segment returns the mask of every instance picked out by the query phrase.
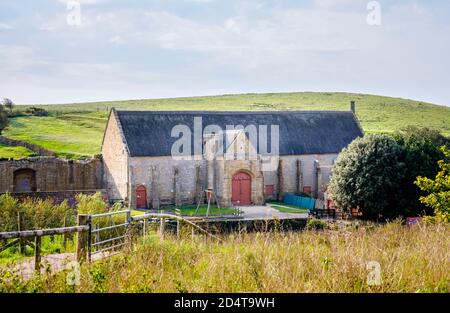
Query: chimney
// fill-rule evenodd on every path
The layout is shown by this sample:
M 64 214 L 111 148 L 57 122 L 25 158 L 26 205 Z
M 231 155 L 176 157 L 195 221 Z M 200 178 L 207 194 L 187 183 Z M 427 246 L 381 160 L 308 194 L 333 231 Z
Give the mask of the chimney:
M 356 110 L 355 101 L 351 101 L 350 104 L 350 110 L 354 113 L 352 114 L 356 114 Z

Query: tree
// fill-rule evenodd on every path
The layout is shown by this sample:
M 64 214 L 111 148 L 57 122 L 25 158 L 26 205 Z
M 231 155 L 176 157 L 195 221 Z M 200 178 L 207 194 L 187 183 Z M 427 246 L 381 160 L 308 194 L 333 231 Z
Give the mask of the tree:
M 8 115 L 3 106 L 3 105 L 0 104 L 0 136 L 2 132 L 7 126 L 8 124 Z
M 449 223 L 450 221 L 450 150 L 448 147 L 442 145 L 441 150 L 446 159 L 439 160 L 438 165 L 440 169 L 434 180 L 424 177 L 419 176 L 415 182 L 415 183 L 420 189 L 429 193 L 427 196 L 420 197 L 420 201 L 433 209 L 437 220 L 442 222 Z
M 445 145 L 450 146 L 450 139 L 444 136 L 437 131 L 427 128 L 420 128 L 413 126 L 409 126 L 395 133 L 393 137 L 405 150 L 405 154 L 403 158 L 406 165 L 406 171 L 402 188 L 400 191 L 402 195 L 400 204 L 403 211 L 402 215 L 409 216 L 428 214 L 432 214 L 433 210 L 425 205 L 418 199 L 426 194 L 413 183 L 418 176 L 433 177 L 439 172 L 438 161 L 444 158 L 444 155 L 440 149 L 440 147 Z
M 4 98 L 3 101 L 3 103 L 4 107 L 10 110 L 11 113 L 12 111 L 12 110 L 14 106 L 14 105 L 13 101 L 8 98 Z
M 362 138 L 357 138 L 346 148 L 340 154 L 334 166 L 329 191 L 333 200 L 337 206 L 345 211 L 349 211 L 353 208 L 358 208 L 362 215 L 361 218 L 365 219 L 374 220 L 393 218 L 399 215 L 399 201 L 398 192 L 401 188 L 404 180 L 406 170 L 405 163 L 401 160 L 405 153 L 403 147 L 397 143 L 394 139 L 384 135 L 369 135 Z

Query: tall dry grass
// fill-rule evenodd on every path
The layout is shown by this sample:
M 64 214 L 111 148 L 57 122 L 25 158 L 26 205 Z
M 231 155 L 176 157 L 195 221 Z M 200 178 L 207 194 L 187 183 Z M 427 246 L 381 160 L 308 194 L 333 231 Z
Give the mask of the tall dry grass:
M 312 231 L 281 233 L 255 233 L 227 236 L 222 244 L 199 237 L 192 239 L 187 235 L 181 240 L 171 237 L 161 238 L 154 234 L 141 239 L 130 252 L 92 264 L 82 266 L 80 286 L 70 286 L 66 285 L 66 272 L 30 284 L 34 291 L 57 292 L 75 291 L 80 292 L 449 292 L 450 244 L 450 230 L 448 226 L 438 225 L 406 227 L 396 223 L 379 226 L 352 228 L 319 232 Z M 369 285 L 367 280 L 370 270 L 366 267 L 369 261 L 377 261 L 381 266 L 381 284 L 373 286 Z

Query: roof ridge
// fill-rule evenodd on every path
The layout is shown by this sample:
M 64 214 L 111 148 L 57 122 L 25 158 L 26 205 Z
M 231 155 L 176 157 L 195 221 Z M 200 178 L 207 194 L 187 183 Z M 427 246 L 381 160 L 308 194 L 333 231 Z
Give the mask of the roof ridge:
M 255 111 L 251 110 L 243 111 L 213 111 L 207 110 L 209 111 L 187 110 L 170 111 L 148 110 L 117 110 L 116 108 L 116 112 L 121 114 L 122 113 L 140 114 L 144 113 L 153 114 L 231 114 L 229 113 L 236 114 L 281 114 L 304 113 L 347 113 L 351 114 L 354 112 L 343 110 L 285 110 L 263 111 Z

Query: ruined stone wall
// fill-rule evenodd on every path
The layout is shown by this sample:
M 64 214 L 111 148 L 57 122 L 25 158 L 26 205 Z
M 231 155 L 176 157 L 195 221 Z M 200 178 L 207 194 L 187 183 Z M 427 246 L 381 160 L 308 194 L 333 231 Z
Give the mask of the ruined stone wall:
M 22 140 L 18 140 L 9 138 L 2 136 L 0 136 L 0 143 L 5 145 L 12 146 L 19 146 L 24 147 L 34 152 L 38 155 L 43 156 L 51 156 L 55 157 L 57 155 L 52 151 L 48 150 L 39 146 Z
M 35 157 L 18 160 L 4 160 L 0 161 L 0 193 L 14 192 L 14 171 L 22 169 L 31 169 L 35 171 L 36 189 L 37 192 L 50 191 L 82 190 L 90 190 L 103 189 L 103 168 L 101 158 L 96 158 L 85 161 L 80 161 L 64 160 L 53 157 Z

